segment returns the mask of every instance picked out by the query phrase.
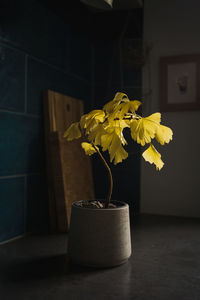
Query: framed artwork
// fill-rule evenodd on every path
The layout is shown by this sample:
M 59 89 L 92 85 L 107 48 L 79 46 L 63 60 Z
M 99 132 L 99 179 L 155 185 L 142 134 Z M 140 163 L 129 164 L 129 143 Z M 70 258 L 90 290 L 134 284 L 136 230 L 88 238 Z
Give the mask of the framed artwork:
M 200 110 L 200 54 L 193 55 L 185 55 L 165 57 L 160 57 L 160 107 L 161 111 L 179 111 L 196 110 Z

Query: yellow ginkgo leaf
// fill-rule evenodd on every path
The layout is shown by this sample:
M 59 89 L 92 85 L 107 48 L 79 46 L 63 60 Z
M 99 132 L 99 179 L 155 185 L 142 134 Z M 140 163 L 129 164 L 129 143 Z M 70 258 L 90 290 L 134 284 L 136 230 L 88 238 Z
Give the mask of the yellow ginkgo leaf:
M 162 168 L 164 164 L 162 160 L 161 159 L 161 155 L 155 148 L 151 143 L 150 145 L 147 149 L 147 150 L 144 151 L 142 155 L 145 160 L 151 164 L 155 164 L 157 170 L 163 169 Z
M 146 120 L 159 124 L 161 120 L 161 114 L 157 112 L 158 113 L 153 113 L 153 114 L 145 118 Z
M 87 128 L 90 122 L 95 119 L 96 121 L 103 122 L 105 118 L 105 112 L 102 110 L 94 110 L 90 112 L 89 113 L 82 116 L 81 119 L 80 124 L 82 129 L 83 128 Z
M 121 141 L 116 133 L 114 133 L 113 136 L 112 141 L 108 150 L 110 155 L 110 162 L 112 162 L 114 158 L 114 163 L 115 165 L 120 162 L 122 162 L 122 160 L 127 158 L 128 156 L 128 154 L 124 149 L 121 143 Z
M 82 142 L 81 145 L 85 152 L 85 154 L 90 156 L 91 155 L 95 153 L 96 151 L 96 150 L 91 144 L 86 142 Z
M 117 92 L 115 95 L 113 100 L 118 101 L 126 101 L 128 98 L 127 94 L 121 92 Z
M 86 120 L 89 121 L 90 119 L 94 119 L 99 121 L 102 122 L 104 121 L 105 117 L 105 112 L 102 110 L 95 110 L 91 111 L 91 112 L 87 114 Z
M 119 106 L 120 111 L 119 116 L 120 119 L 123 119 L 128 112 L 135 113 L 138 109 L 141 104 L 141 102 L 137 100 L 133 100 L 135 101 L 130 101 L 125 103 L 121 103 Z
M 86 130 L 86 134 L 89 134 L 90 131 L 101 122 L 104 122 L 105 118 L 105 112 L 102 110 L 94 110 L 92 111 L 86 115 L 83 115 L 80 121 L 81 128 L 84 128 Z
M 112 133 L 108 133 L 101 136 L 101 142 L 102 150 L 104 151 L 108 150 L 112 142 L 114 134 L 114 132 Z
M 108 113 L 112 113 L 118 105 L 122 102 L 126 102 L 131 101 L 127 98 L 129 97 L 124 93 L 122 93 L 118 92 L 117 94 L 116 92 L 114 99 L 106 104 L 104 105 L 103 110 L 104 110 Z
M 158 142 L 162 145 L 166 144 L 164 143 L 169 143 L 172 138 L 173 134 L 172 130 L 168 127 L 167 126 L 159 125 L 156 131 L 155 137 Z
M 71 125 L 64 134 L 64 137 L 67 138 L 68 141 L 70 141 L 74 139 L 77 139 L 81 137 L 81 132 L 79 126 L 79 122 L 75 122 L 77 123 L 72 123 Z
M 101 142 L 102 150 L 104 151 L 108 150 L 110 155 L 110 162 L 112 162 L 114 158 L 114 164 L 116 164 L 120 162 L 122 162 L 122 160 L 127 158 L 128 156 L 128 154 L 124 149 L 122 145 L 122 142 L 118 135 L 117 135 L 115 130 L 112 131 L 114 132 L 105 134 L 101 137 Z
M 107 125 L 104 126 L 105 131 L 103 139 L 103 144 L 106 138 L 113 138 L 112 137 L 113 135 L 117 135 L 123 145 L 127 144 L 127 142 L 124 137 L 123 134 L 123 130 L 125 127 L 129 127 L 127 123 L 123 120 L 117 120 L 113 121 L 109 121 Z M 110 137 L 109 136 L 110 134 Z M 105 149 L 105 146 L 104 147 Z
M 125 145 L 127 144 L 127 142 L 124 137 L 123 132 L 122 130 L 124 130 L 120 127 L 115 127 L 115 132 L 117 136 L 118 136 L 122 144 Z
M 86 122 L 87 114 L 85 114 L 81 117 L 80 122 L 80 126 L 82 129 L 86 128 Z
M 105 130 L 109 130 L 111 128 L 113 129 L 118 128 L 122 130 L 127 127 L 129 127 L 129 124 L 124 120 L 108 120 L 108 122 L 104 124 L 104 126 Z
M 109 114 L 113 112 L 115 108 L 120 102 L 121 101 L 117 101 L 113 100 L 109 102 L 105 105 L 104 105 L 103 109 L 108 113 L 109 113 Z
M 120 143 L 117 149 L 114 154 L 114 165 L 115 165 L 121 162 L 127 158 L 128 156 L 128 154 L 122 146 Z
M 134 119 L 130 122 L 131 134 L 132 138 L 136 141 L 143 146 L 147 143 L 151 143 L 151 139 L 155 138 L 155 135 L 160 122 L 161 117 L 160 113 L 155 113 L 145 118 L 141 118 L 138 120 Z
M 92 128 L 92 129 L 88 134 L 88 140 L 94 144 L 95 145 L 101 145 L 101 136 L 104 134 L 106 134 L 106 132 L 102 124 L 97 124 L 97 125 Z

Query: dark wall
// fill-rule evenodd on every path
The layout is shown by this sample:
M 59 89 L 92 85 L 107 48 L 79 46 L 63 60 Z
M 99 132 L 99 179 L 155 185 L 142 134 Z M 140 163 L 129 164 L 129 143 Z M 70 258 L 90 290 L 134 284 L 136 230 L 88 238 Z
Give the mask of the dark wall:
M 74 32 L 73 28 L 41 3 L 35 0 L 6 0 L 0 2 L 0 242 L 29 232 L 46 231 L 48 227 L 48 207 L 46 191 L 45 168 L 45 158 L 41 90 L 50 89 L 83 99 L 87 110 L 90 106 L 91 87 L 90 89 L 91 66 L 90 43 L 87 35 L 82 32 Z
M 92 84 L 93 90 L 92 105 L 97 108 L 101 108 L 107 102 L 113 99 L 116 92 L 123 92 L 127 94 L 131 100 L 137 99 L 141 101 L 142 95 L 142 54 L 143 16 L 142 8 L 130 11 L 115 11 L 111 13 L 102 13 L 101 20 L 99 13 L 97 36 L 93 35 L 93 41 L 94 71 Z M 131 215 L 139 212 L 140 186 L 140 147 L 133 142 L 128 132 L 124 132 L 128 142 L 126 149 L 129 154 L 128 159 L 123 162 L 115 166 L 111 165 L 114 180 L 113 199 L 127 202 L 130 206 Z M 104 198 L 107 192 L 108 184 L 107 175 L 102 164 L 94 158 L 93 160 L 96 195 L 97 198 Z
M 141 48 L 142 36 L 142 10 L 107 13 L 90 11 L 78 1 L 72 1 L 68 7 L 62 7 L 61 2 L 38 0 L 1 0 L 0 5 L 0 242 L 22 235 L 28 232 L 44 232 L 48 230 L 48 206 L 45 170 L 45 159 L 43 119 L 41 92 L 46 89 L 50 89 L 83 99 L 86 113 L 91 108 L 101 108 L 105 103 L 114 97 L 115 92 L 119 91 L 127 93 L 130 99 L 141 98 L 141 65 L 132 61 L 128 65 L 125 58 L 129 57 L 129 47 L 126 43 L 131 43 L 131 52 L 134 48 L 137 54 Z M 129 148 L 129 158 L 124 163 L 112 168 L 114 177 L 114 184 L 113 199 L 124 200 L 130 204 L 132 212 L 138 211 L 139 207 L 140 161 L 139 148 L 130 143 Z M 93 163 L 96 198 L 104 198 L 107 191 L 107 176 L 104 169 L 98 159 L 94 158 Z M 123 34 L 123 39 L 119 39 Z

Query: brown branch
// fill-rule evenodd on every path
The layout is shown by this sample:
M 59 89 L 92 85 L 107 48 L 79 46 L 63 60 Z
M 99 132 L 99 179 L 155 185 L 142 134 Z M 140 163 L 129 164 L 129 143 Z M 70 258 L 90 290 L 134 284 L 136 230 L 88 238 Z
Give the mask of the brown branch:
M 99 148 L 94 145 L 93 146 L 99 155 L 102 161 L 108 172 L 109 177 L 109 181 L 110 185 L 109 190 L 105 203 L 105 208 L 108 208 L 110 203 L 112 194 L 113 186 L 113 182 L 112 173 L 110 168 L 102 154 L 99 149 Z

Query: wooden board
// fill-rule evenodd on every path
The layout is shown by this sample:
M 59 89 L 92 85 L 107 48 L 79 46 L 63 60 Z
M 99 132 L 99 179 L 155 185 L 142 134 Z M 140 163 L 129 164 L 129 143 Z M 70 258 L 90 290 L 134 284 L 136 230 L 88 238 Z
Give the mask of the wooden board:
M 75 201 L 87 199 L 94 199 L 93 182 L 90 159 L 85 154 L 83 150 L 80 145 L 80 141 L 78 140 L 68 142 L 63 138 L 63 134 L 59 132 L 55 132 L 51 134 L 52 161 L 54 178 L 54 186 L 56 197 L 56 212 L 58 217 L 57 222 L 58 227 L 59 231 L 64 232 L 68 229 L 70 221 L 71 207 L 72 203 Z
M 73 98 L 63 94 L 58 93 L 51 91 L 47 91 L 48 95 L 49 115 L 49 126 L 50 132 L 54 132 L 57 131 L 62 132 L 64 133 L 69 126 L 74 122 L 79 121 L 81 116 L 83 115 L 83 101 Z
M 94 199 L 94 192 L 92 172 L 90 158 L 86 156 L 81 146 L 81 140 L 76 140 L 68 143 L 63 137 L 64 132 L 72 122 L 79 121 L 80 117 L 83 113 L 83 102 L 74 98 L 51 91 L 46 91 L 44 97 L 45 105 L 48 106 L 45 110 L 49 117 L 45 119 L 50 123 L 45 127 L 48 127 L 49 133 L 47 142 L 49 149 L 47 152 L 51 171 L 49 177 L 52 179 L 48 181 L 53 185 L 53 196 L 50 197 L 50 210 L 53 209 L 56 211 L 56 221 L 57 231 L 66 232 L 69 227 L 71 210 L 71 206 L 74 201 L 85 199 Z M 53 216 L 52 211 L 49 216 Z M 55 200 L 55 204 L 51 202 Z
M 50 132 L 51 134 L 50 127 L 52 131 L 52 128 L 50 124 L 52 123 L 50 110 L 50 106 L 49 104 L 54 98 L 53 92 L 49 91 L 44 91 L 42 97 L 43 95 L 43 103 L 44 123 L 45 134 L 46 166 L 47 185 L 48 193 L 49 214 L 49 226 L 50 232 L 55 232 L 57 229 L 57 227 L 56 204 L 55 193 L 53 185 L 53 176 L 52 167 L 51 157 L 50 136 Z

